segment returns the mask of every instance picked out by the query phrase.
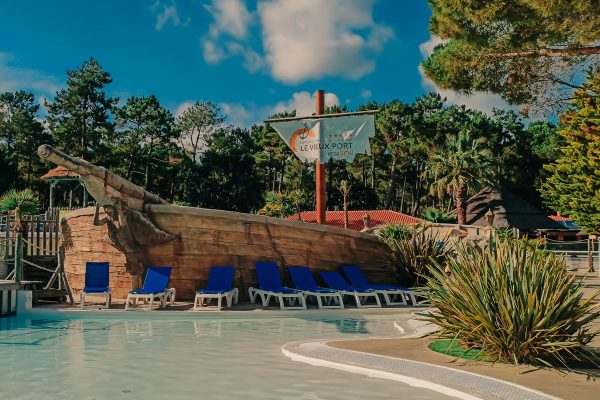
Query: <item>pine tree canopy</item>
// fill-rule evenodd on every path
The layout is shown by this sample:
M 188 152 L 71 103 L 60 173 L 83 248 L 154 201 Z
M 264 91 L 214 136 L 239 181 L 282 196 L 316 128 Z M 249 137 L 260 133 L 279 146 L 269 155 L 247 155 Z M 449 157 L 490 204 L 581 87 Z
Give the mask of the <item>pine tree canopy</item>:
M 551 174 L 542 188 L 542 196 L 548 205 L 573 219 L 586 231 L 592 233 L 600 233 L 600 98 L 590 98 L 582 95 L 580 91 L 575 93 L 572 109 L 565 113 L 561 119 L 562 129 L 559 133 L 564 139 L 565 143 L 560 149 L 560 155 L 556 161 L 545 167 Z M 600 87 L 600 73 L 591 76 L 586 86 L 595 86 L 594 91 Z
M 571 90 L 581 88 L 581 78 L 580 69 L 597 67 L 600 50 L 600 5 L 597 0 L 551 1 L 543 0 L 498 0 L 490 1 L 468 0 L 429 0 L 433 11 L 430 21 L 430 29 L 433 34 L 444 40 L 423 63 L 425 74 L 441 88 L 456 90 L 468 94 L 475 90 L 498 93 L 511 104 L 533 105 L 537 110 L 552 109 L 568 104 Z

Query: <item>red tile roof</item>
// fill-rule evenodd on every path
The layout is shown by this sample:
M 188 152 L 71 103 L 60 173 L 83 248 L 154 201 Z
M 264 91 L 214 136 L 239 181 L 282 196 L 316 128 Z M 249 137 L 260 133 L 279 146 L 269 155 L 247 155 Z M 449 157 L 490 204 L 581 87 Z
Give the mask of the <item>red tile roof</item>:
M 560 215 L 551 215 L 548 217 L 555 221 L 561 221 L 568 222 L 573 221 L 571 218 L 565 217 L 559 214 Z
M 367 213 L 370 217 L 370 228 L 374 228 L 382 225 L 399 223 L 402 224 L 416 224 L 422 221 L 421 219 L 395 211 L 387 210 L 361 210 L 357 211 L 348 211 L 349 229 L 360 231 L 364 228 L 363 217 Z M 344 211 L 326 211 L 326 225 L 344 228 Z M 300 220 L 304 222 L 316 223 L 316 211 L 305 211 L 301 213 L 301 220 L 296 213 L 286 219 L 296 221 Z
M 40 178 L 47 181 L 50 178 L 71 177 L 77 177 L 80 175 L 62 166 L 58 166 L 58 167 L 52 169 Z

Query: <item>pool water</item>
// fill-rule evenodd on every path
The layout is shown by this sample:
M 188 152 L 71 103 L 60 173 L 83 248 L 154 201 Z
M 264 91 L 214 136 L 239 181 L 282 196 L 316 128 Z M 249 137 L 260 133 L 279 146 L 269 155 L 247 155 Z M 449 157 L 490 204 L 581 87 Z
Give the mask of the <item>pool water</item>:
M 401 333 L 393 326 L 394 316 L 380 315 L 345 314 L 338 316 L 297 318 L 291 317 L 221 317 L 212 316 L 172 317 L 129 314 L 123 317 L 82 315 L 65 319 L 51 315 L 5 318 L 0 319 L 0 399 L 84 399 L 88 400 L 115 399 L 262 399 L 344 400 L 361 399 L 444 399 L 450 397 L 425 389 L 411 387 L 402 383 L 294 362 L 281 353 L 282 345 L 290 341 L 326 338 L 398 337 Z

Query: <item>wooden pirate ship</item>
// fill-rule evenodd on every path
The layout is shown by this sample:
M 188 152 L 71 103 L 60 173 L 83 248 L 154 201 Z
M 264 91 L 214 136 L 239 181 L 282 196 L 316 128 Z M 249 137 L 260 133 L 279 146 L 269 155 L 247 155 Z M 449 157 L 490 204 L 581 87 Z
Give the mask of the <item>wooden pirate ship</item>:
M 196 289 L 206 284 L 209 267 L 213 265 L 234 265 L 237 269 L 235 284 L 244 295 L 248 287 L 256 284 L 254 261 L 276 260 L 284 272 L 285 266 L 304 265 L 316 270 L 334 270 L 342 263 L 360 264 L 373 282 L 386 282 L 393 278 L 393 272 L 387 248 L 374 235 L 340 228 L 235 212 L 173 205 L 168 202 L 104 168 L 65 154 L 47 145 L 41 145 L 38 150 L 40 157 L 77 173 L 97 203 L 96 207 L 89 207 L 72 212 L 64 218 L 61 224 L 65 271 L 75 295 L 84 287 L 85 261 L 110 261 L 110 282 L 114 297 L 120 298 L 139 285 L 148 265 L 173 266 L 170 285 L 176 288 L 179 298 L 192 298 Z

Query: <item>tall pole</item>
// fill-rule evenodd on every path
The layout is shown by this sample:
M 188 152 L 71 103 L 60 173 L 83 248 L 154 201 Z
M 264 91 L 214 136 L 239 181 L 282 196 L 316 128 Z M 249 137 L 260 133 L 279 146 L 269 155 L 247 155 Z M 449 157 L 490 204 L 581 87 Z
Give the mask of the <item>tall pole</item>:
M 321 164 L 317 159 L 316 166 L 316 200 L 317 222 L 319 224 L 325 224 L 326 220 L 326 212 L 325 208 L 326 196 L 326 168 L 325 164 Z M 316 115 L 321 115 L 325 113 L 324 90 L 318 90 L 316 94 Z

